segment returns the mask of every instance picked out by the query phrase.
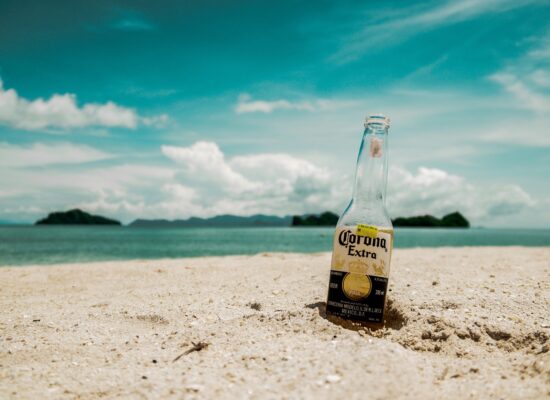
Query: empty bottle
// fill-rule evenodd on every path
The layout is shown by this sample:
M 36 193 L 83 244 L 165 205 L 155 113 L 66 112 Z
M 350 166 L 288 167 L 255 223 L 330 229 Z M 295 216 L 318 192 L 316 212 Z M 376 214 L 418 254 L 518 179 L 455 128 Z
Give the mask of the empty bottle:
M 387 181 L 389 119 L 382 115 L 371 115 L 366 119 L 364 132 L 357 160 L 353 196 L 348 206 L 340 217 L 335 230 L 326 314 L 332 320 L 342 319 L 355 321 L 367 326 L 378 327 L 383 325 L 393 240 L 393 226 L 386 210 L 385 201 Z

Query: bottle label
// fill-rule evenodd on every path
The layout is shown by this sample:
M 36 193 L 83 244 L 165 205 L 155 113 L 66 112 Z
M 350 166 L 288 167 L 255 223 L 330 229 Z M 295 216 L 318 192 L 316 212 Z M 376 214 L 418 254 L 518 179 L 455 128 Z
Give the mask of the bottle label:
M 333 251 L 327 305 L 327 313 L 344 318 L 368 322 L 382 323 L 389 273 L 392 245 L 392 234 L 381 230 L 374 226 L 360 224 L 356 227 L 337 227 L 334 237 Z

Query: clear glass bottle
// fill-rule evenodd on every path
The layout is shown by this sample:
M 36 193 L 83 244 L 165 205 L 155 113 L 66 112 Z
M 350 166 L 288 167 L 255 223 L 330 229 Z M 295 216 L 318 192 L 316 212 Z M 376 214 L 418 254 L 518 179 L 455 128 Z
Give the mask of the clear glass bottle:
M 389 119 L 382 115 L 370 115 L 365 122 L 365 128 L 357 160 L 354 189 L 352 198 L 348 206 L 340 217 L 335 230 L 327 306 L 327 316 L 333 320 L 343 319 L 355 321 L 367 326 L 378 327 L 383 326 L 385 304 L 393 242 L 393 226 L 385 206 L 388 165 L 388 141 Z

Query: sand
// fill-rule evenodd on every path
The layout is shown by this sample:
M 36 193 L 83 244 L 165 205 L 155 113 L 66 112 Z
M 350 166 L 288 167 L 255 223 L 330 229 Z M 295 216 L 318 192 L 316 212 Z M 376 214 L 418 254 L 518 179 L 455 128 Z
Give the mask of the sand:
M 324 310 L 331 254 L 265 254 L 246 256 L 168 260 L 147 260 L 69 265 L 0 268 L 0 398 L 34 399 L 179 398 L 234 398 L 397 399 L 401 398 L 446 399 L 550 399 L 550 248 L 454 248 L 395 250 L 390 279 L 389 306 L 386 328 L 374 332 L 346 329 L 326 320 Z

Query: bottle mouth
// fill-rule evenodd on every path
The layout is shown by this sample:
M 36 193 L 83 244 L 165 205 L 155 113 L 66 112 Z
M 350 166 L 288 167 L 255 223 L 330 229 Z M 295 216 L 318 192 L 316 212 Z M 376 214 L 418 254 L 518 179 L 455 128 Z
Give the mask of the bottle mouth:
M 390 119 L 384 115 L 382 114 L 371 114 L 369 115 L 368 115 L 364 124 L 365 128 L 369 125 L 372 124 L 382 125 L 385 129 L 390 127 Z

